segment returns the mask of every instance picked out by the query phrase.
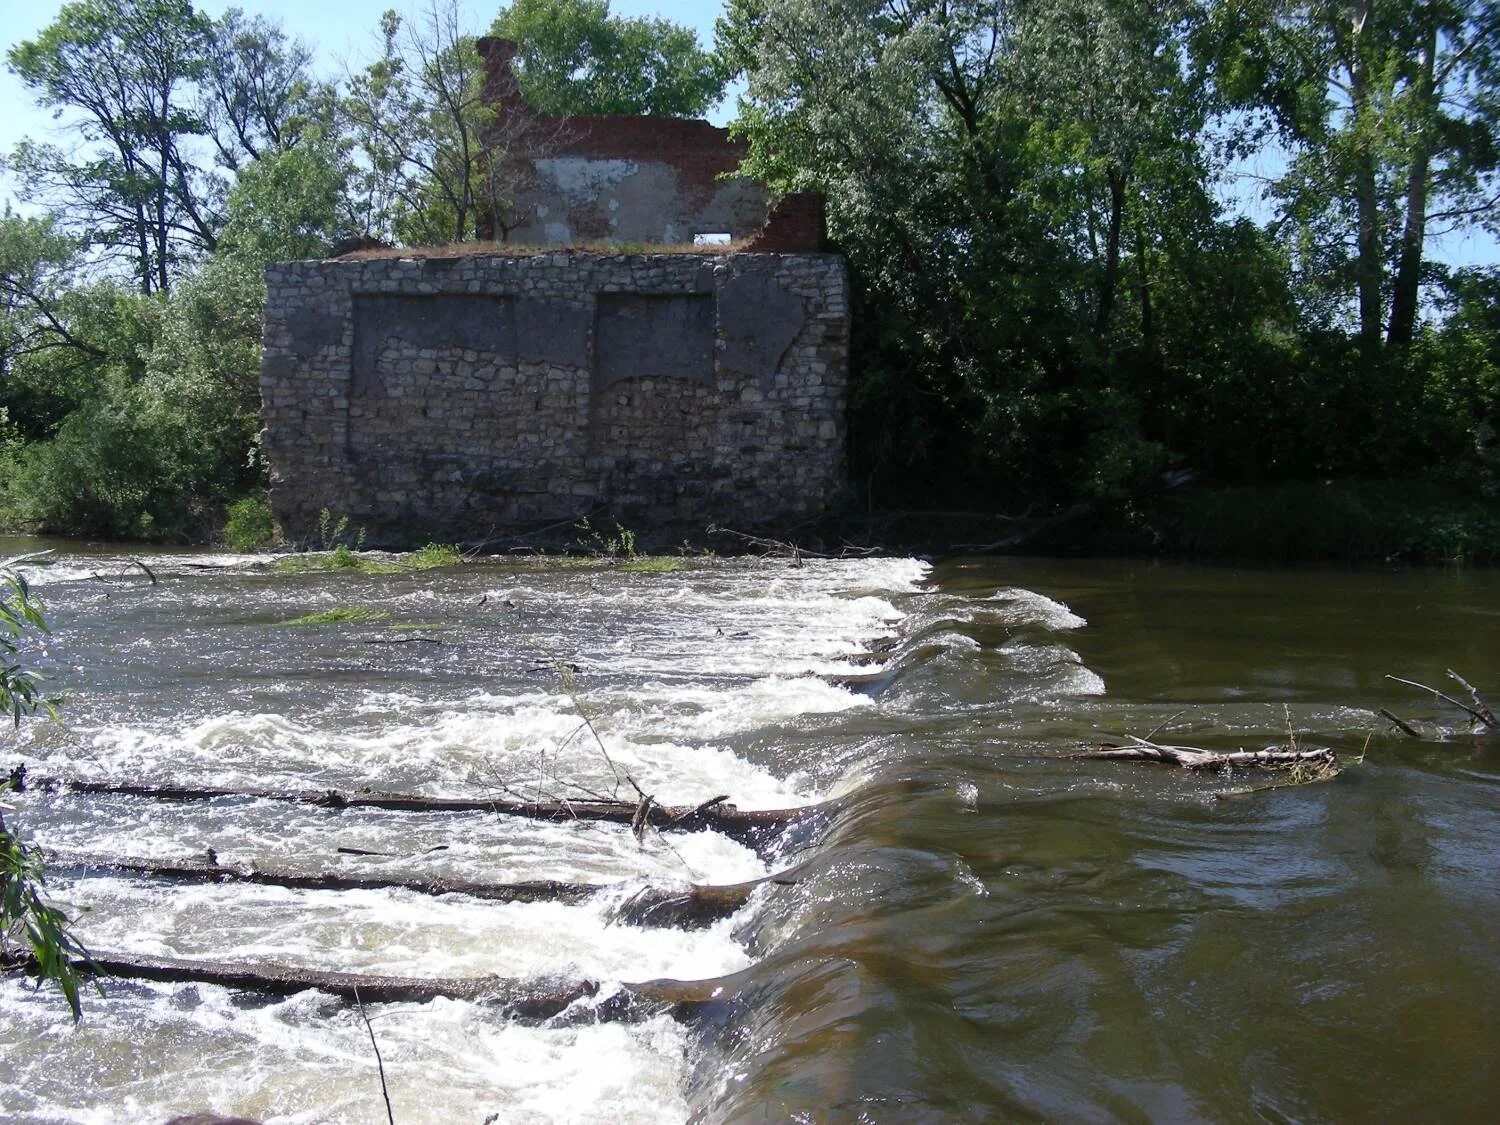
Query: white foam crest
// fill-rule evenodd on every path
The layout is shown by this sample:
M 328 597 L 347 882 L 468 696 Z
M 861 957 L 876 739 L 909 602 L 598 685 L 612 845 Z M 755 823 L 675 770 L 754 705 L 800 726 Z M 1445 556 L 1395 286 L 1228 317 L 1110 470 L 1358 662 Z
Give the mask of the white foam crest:
M 595 725 L 601 729 L 642 732 L 679 738 L 719 738 L 812 715 L 835 714 L 872 704 L 870 699 L 813 676 L 771 676 L 746 683 L 719 684 L 649 681 L 621 690 L 595 690 L 584 701 Z M 463 705 L 498 711 L 513 709 L 522 697 L 479 692 L 461 701 L 447 700 L 426 705 L 434 710 Z M 377 700 L 367 700 L 361 711 L 378 711 L 384 705 Z M 396 705 L 408 707 L 417 701 L 399 700 Z M 572 702 L 564 697 L 551 697 L 554 703 Z
M 629 770 L 639 783 L 658 787 L 657 797 L 669 803 L 692 803 L 728 791 L 742 807 L 770 807 L 806 803 L 812 795 L 798 793 L 770 773 L 719 747 L 662 738 L 651 728 L 619 730 L 610 722 L 596 723 L 604 753 L 570 697 L 536 693 L 503 700 L 490 696 L 484 709 L 471 707 L 428 713 L 415 722 L 403 711 L 401 722 L 367 714 L 365 725 L 328 728 L 277 714 L 232 712 L 210 717 L 177 732 L 123 724 L 88 731 L 95 758 L 113 776 L 138 777 L 166 771 L 180 781 L 188 770 L 211 774 L 217 784 L 250 788 L 271 783 L 303 787 L 346 780 L 366 784 L 370 777 L 387 779 L 380 788 L 452 795 L 502 795 L 513 789 L 531 796 L 579 796 L 578 786 L 612 795 Z
M 584 822 L 554 822 L 471 813 L 424 817 L 371 809 L 346 809 L 337 813 L 279 802 L 249 802 L 229 809 L 128 798 L 112 800 L 87 799 L 87 816 L 78 815 L 82 806 L 72 798 L 28 804 L 20 811 L 30 835 L 44 847 L 84 858 L 126 857 L 165 860 L 201 859 L 211 846 L 224 865 L 287 869 L 310 873 L 372 873 L 394 878 L 454 878 L 496 883 L 541 880 L 605 884 L 625 880 L 691 880 L 702 883 L 736 883 L 763 877 L 770 870 L 752 849 L 713 832 L 648 836 L 642 846 L 624 825 Z M 373 854 L 339 853 L 338 847 Z
M 39 588 L 53 587 L 78 582 L 98 582 L 100 576 L 144 583 L 150 581 L 136 564 L 138 558 L 159 578 L 169 575 L 200 575 L 209 570 L 242 571 L 266 569 L 279 556 L 264 554 L 214 553 L 183 553 L 177 554 L 116 555 L 109 554 L 89 555 L 61 554 L 51 559 L 25 563 L 18 568 L 30 584 Z
M 240 1005 L 229 990 L 203 985 L 107 986 L 109 998 L 85 997 L 85 1021 L 75 1028 L 55 995 L 29 992 L 15 979 L 0 982 L 0 999 L 8 1018 L 0 1023 L 0 1053 L 9 1063 L 0 1079 L 0 1102 L 12 1118 L 107 1125 L 164 1120 L 176 1114 L 205 1111 L 246 1116 L 274 1125 L 383 1121 L 386 1113 L 365 1026 L 357 1010 L 311 992 L 265 1005 Z M 682 1086 L 683 1058 L 689 1048 L 687 1031 L 666 1016 L 631 1025 L 606 1024 L 559 1028 L 521 1027 L 475 1005 L 440 1000 L 424 1005 L 368 1005 L 397 1120 L 419 1124 L 479 1120 L 493 1112 L 503 1121 L 554 1123 L 605 1119 L 631 1125 L 685 1121 L 689 1114 Z
M 998 650 L 1025 674 L 1024 686 L 1017 698 L 1037 702 L 1063 697 L 1096 696 L 1105 694 L 1106 686 L 1103 678 L 1086 666 L 1077 652 L 1063 645 L 1042 645 L 1013 641 Z
M 1008 623 L 1020 626 L 1027 626 L 1057 631 L 1073 630 L 1086 626 L 1086 619 L 1072 611 L 1067 605 L 1037 592 L 1020 588 L 1007 588 L 996 592 L 983 600 L 1005 604 L 1006 609 L 1004 615 Z
M 749 958 L 731 936 L 731 918 L 696 931 L 609 924 L 603 901 L 574 905 L 551 902 L 499 903 L 452 895 L 436 897 L 398 890 L 314 891 L 244 884 L 163 884 L 112 877 L 57 880 L 53 899 L 76 918 L 78 932 L 89 948 L 145 955 L 293 965 L 339 971 L 447 978 L 492 975 L 527 978 L 561 974 L 596 979 L 711 978 L 747 967 Z

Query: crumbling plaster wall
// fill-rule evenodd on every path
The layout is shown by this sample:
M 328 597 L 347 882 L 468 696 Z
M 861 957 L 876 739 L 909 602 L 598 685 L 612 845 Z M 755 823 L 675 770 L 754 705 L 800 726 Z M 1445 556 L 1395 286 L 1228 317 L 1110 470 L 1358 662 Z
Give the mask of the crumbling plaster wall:
M 498 112 L 492 141 L 498 181 L 503 185 L 505 241 L 531 246 L 600 242 L 657 245 L 692 244 L 698 235 L 727 235 L 736 242 L 755 241 L 751 249 L 782 252 L 819 252 L 823 241 L 823 197 L 801 192 L 774 203 L 763 183 L 736 174 L 749 149 L 743 141 L 731 139 L 727 130 L 696 119 L 619 115 L 545 116 L 526 103 L 513 69 L 516 43 L 488 36 L 476 42 L 486 69 L 485 99 Z M 481 222 L 486 238 L 502 233 L 489 214 Z
M 817 513 L 837 501 L 843 487 L 848 331 L 847 279 L 842 259 L 829 255 L 607 255 L 555 253 L 529 257 L 382 258 L 275 264 L 268 268 L 262 375 L 264 446 L 271 465 L 273 507 L 289 535 L 306 535 L 324 508 L 366 528 L 373 543 L 474 537 L 577 517 L 605 505 L 627 525 L 654 528 L 722 522 L 755 525 Z

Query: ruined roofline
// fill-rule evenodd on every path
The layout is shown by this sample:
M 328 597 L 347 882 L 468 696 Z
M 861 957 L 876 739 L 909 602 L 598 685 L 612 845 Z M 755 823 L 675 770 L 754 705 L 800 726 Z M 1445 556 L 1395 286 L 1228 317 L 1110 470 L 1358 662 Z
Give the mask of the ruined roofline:
M 475 44 L 485 69 L 484 100 L 499 109 L 502 117 L 521 122 L 519 132 L 544 138 L 541 149 L 530 158 L 538 162 L 563 158 L 671 167 L 684 197 L 700 208 L 727 184 L 741 183 L 751 198 L 763 201 L 765 219 L 756 225 L 743 215 L 732 226 L 706 223 L 707 230 L 727 230 L 748 244 L 746 252 L 821 253 L 826 241 L 825 201 L 821 194 L 802 192 L 771 200 L 763 183 L 737 173 L 749 150 L 746 142 L 731 138 L 728 130 L 703 120 L 643 115 L 583 115 L 559 118 L 540 113 L 526 101 L 512 63 L 519 49 L 513 40 L 485 36 Z M 584 219 L 586 224 L 572 230 L 589 242 L 608 235 L 603 215 Z M 481 227 L 481 234 L 495 234 L 493 224 Z
M 755 244 L 760 240 L 742 240 L 728 245 L 661 244 L 653 245 L 590 243 L 575 245 L 524 245 L 489 242 L 470 242 L 418 247 L 363 246 L 343 252 L 334 252 L 321 261 L 414 260 L 446 260 L 479 257 L 519 259 L 556 255 L 599 258 L 650 257 L 686 257 L 719 258 L 774 254 L 802 257 L 837 256 L 827 251 L 763 249 Z

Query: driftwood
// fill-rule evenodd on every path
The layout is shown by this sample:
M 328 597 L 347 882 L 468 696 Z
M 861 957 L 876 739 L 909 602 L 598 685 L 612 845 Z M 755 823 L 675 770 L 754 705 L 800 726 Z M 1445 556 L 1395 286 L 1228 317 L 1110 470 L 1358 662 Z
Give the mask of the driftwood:
M 271 995 L 288 995 L 316 988 L 350 1003 L 424 1003 L 441 997 L 499 1006 L 515 1019 L 537 1021 L 554 1018 L 574 1003 L 600 995 L 601 983 L 586 979 L 551 981 L 490 976 L 467 978 L 423 978 L 338 972 L 272 964 L 256 964 L 95 952 L 73 963 L 80 972 L 98 976 L 172 983 L 198 982 Z M 625 1020 L 641 1018 L 664 1010 L 685 1019 L 710 1000 L 715 982 L 657 981 L 626 984 L 588 1012 L 592 1020 Z M 36 973 L 35 956 L 12 949 L 0 956 L 0 971 Z
M 1381 708 L 1377 713 L 1410 737 L 1416 739 L 1421 739 L 1421 734 L 1416 729 L 1386 708 Z
M 711 537 L 728 536 L 747 546 L 754 547 L 768 554 L 789 557 L 798 565 L 802 558 L 831 559 L 835 556 L 805 549 L 794 543 L 754 535 L 716 526 L 711 524 L 705 531 Z
M 1286 750 L 1270 748 L 1260 751 L 1212 752 L 1193 747 L 1161 744 L 1127 735 L 1129 745 L 1107 743 L 1098 748 L 1076 753 L 1076 758 L 1152 762 L 1168 764 L 1190 769 L 1214 769 L 1247 767 L 1282 768 L 1301 766 L 1333 767 L 1336 759 L 1332 749 Z
M 637 802 L 592 800 L 514 801 L 480 798 L 421 797 L 393 794 L 258 790 L 51 779 L 35 779 L 29 785 L 88 794 L 106 794 L 186 801 L 237 798 L 291 802 L 333 809 L 366 808 L 419 813 L 480 812 L 551 821 L 597 821 L 633 825 L 641 808 Z M 792 809 L 743 810 L 717 797 L 696 807 L 673 807 L 653 803 L 644 815 L 644 822 L 663 831 L 714 831 L 756 849 L 765 848 L 785 830 L 807 819 L 832 811 L 832 803 Z
M 1387 679 L 1428 692 L 1435 697 L 1465 712 L 1472 721 L 1488 732 L 1500 730 L 1500 719 L 1472 685 L 1454 670 L 1449 669 L 1447 674 L 1469 692 L 1473 702 L 1472 706 L 1428 685 L 1393 675 L 1386 675 Z
M 573 904 L 586 902 L 616 889 L 608 885 L 546 881 L 536 881 L 501 884 L 439 878 L 393 878 L 370 872 L 302 873 L 278 869 L 221 865 L 211 853 L 209 860 L 177 860 L 169 862 L 125 857 L 96 858 L 67 853 L 48 853 L 48 869 L 105 870 L 189 882 L 236 882 L 314 890 L 400 889 L 430 895 L 461 894 L 489 901 L 524 903 L 546 901 Z M 615 920 L 637 925 L 687 927 L 706 926 L 732 914 L 745 904 L 754 888 L 766 879 L 731 885 L 698 885 L 681 888 L 644 887 L 624 902 L 613 914 Z

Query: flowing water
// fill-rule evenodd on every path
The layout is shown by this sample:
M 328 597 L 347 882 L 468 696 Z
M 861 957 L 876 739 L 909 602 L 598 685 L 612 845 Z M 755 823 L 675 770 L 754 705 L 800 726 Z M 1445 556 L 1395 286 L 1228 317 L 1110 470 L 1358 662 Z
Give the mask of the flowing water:
M 52 564 L 28 568 L 54 627 L 47 658 L 68 699 L 62 725 L 25 724 L 12 751 L 36 776 L 477 796 L 615 791 L 624 772 L 668 804 L 692 804 L 726 792 L 744 809 L 843 801 L 822 834 L 761 854 L 712 832 L 634 838 L 627 826 L 320 808 L 238 797 L 198 803 L 27 791 L 8 816 L 45 848 L 89 855 L 189 859 L 322 871 L 619 884 L 617 894 L 586 904 L 504 904 L 399 890 L 320 891 L 163 881 L 60 867 L 49 885 L 96 950 L 433 977 L 719 979 L 719 1000 L 695 1021 L 592 1022 L 585 1010 L 536 1026 L 464 1001 L 369 1006 L 398 1122 L 503 1121 L 1478 1120 L 1500 1102 L 1500 739 L 1469 736 L 1461 713 L 1382 678 L 1388 672 L 1437 685 L 1451 666 L 1500 694 L 1500 574 L 1489 571 L 1243 571 L 1121 562 L 692 560 L 666 574 L 505 558 L 413 575 L 284 574 L 251 557 L 145 555 L 156 584 L 125 558 L 66 546 Z M 0 980 L 0 1117 L 16 1121 L 153 1121 L 205 1108 L 279 1122 L 385 1120 L 369 1035 L 357 1011 L 315 991 L 272 1000 L 206 985 L 108 982 L 75 1028 L 56 994 Z M 1073 758 L 1080 746 L 1167 725 L 1160 738 L 1219 750 L 1283 742 L 1333 747 L 1349 765 L 1335 780 L 1245 794 L 1270 779 Z M 794 882 L 763 885 L 737 914 L 704 930 L 648 929 L 611 921 L 610 905 L 643 885 L 739 882 L 790 869 Z M 389 613 L 383 621 L 288 627 L 287 619 L 351 604 Z M 1382 705 L 1414 722 L 1421 740 L 1388 731 Z

